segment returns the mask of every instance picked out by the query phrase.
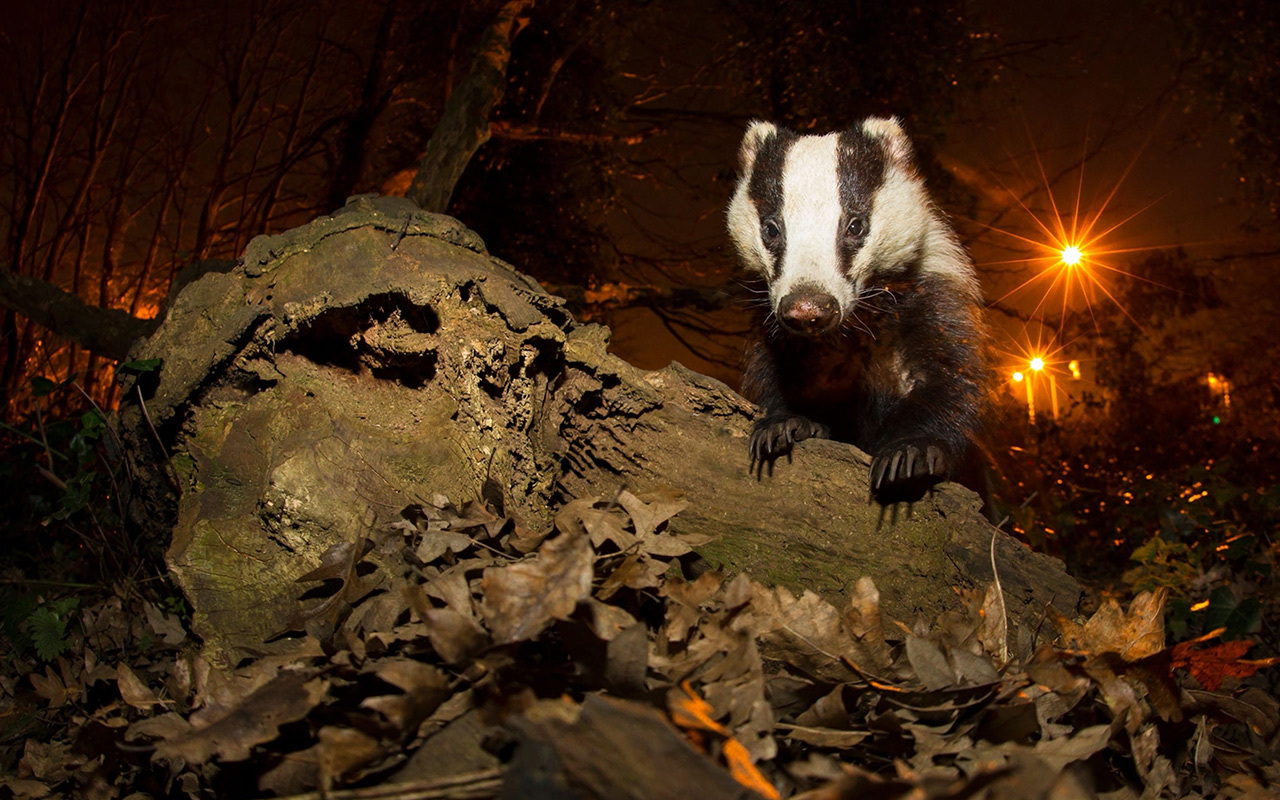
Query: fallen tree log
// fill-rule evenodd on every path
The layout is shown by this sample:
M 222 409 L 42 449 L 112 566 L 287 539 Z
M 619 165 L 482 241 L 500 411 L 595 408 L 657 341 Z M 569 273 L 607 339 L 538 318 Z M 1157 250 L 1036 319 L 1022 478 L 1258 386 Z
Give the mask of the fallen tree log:
M 288 652 L 293 641 L 274 637 L 297 604 L 297 578 L 314 570 L 331 545 L 356 542 L 369 527 L 397 522 L 404 507 L 442 493 L 456 500 L 482 497 L 528 529 L 545 528 L 556 505 L 570 498 L 669 487 L 684 493 L 689 506 L 668 523 L 674 531 L 704 535 L 703 558 L 761 581 L 815 591 L 837 604 L 857 578 L 870 574 L 882 589 L 884 607 L 898 617 L 934 616 L 957 602 L 955 589 L 985 585 L 998 567 L 1016 641 L 1039 624 L 1049 604 L 1072 614 L 1081 590 L 1057 561 L 1033 552 L 987 524 L 971 491 L 947 483 L 915 504 L 886 508 L 869 501 L 868 458 L 854 447 L 827 441 L 807 441 L 770 473 L 755 475 L 748 467 L 746 440 L 756 409 L 726 386 L 674 363 L 662 370 L 643 371 L 608 353 L 608 329 L 575 321 L 559 301 L 510 266 L 487 254 L 480 239 L 450 218 L 423 212 L 404 200 L 355 198 L 344 210 L 287 233 L 253 240 L 235 271 L 205 275 L 178 294 L 162 325 L 133 351 L 134 360 L 160 359 L 160 369 L 140 374 L 126 392 L 120 415 L 141 487 L 130 508 L 135 521 L 156 535 L 169 537 L 167 563 L 194 608 L 193 630 L 205 640 L 207 658 L 229 664 L 251 655 Z

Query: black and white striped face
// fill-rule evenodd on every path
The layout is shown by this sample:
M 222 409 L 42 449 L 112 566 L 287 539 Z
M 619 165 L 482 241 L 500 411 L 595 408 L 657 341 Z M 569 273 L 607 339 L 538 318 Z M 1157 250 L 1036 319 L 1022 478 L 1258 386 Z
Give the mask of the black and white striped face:
M 895 120 L 873 118 L 850 130 L 820 136 L 800 135 L 764 122 L 752 123 L 741 146 L 741 176 L 728 213 L 729 231 L 744 265 L 767 277 L 772 306 L 781 324 L 796 333 L 816 335 L 834 330 L 855 311 L 862 293 L 893 277 L 919 256 L 935 226 L 936 217 L 912 165 L 909 142 Z

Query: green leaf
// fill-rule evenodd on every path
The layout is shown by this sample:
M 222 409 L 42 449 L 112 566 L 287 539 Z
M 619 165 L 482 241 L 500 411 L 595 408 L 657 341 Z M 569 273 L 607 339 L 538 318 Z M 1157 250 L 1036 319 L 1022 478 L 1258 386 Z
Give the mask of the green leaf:
M 30 379 L 33 393 L 36 397 L 43 397 L 48 395 L 58 388 L 57 384 L 50 380 L 41 376 L 36 376 Z
M 163 359 L 156 358 L 128 362 L 120 365 L 117 369 L 117 373 L 123 372 L 127 372 L 131 374 L 140 374 L 155 371 L 161 366 Z
M 28 631 L 37 654 L 44 661 L 51 660 L 69 649 L 69 642 L 66 635 L 66 620 L 60 617 L 47 607 L 41 607 L 31 614 L 27 619 Z
M 95 408 L 84 413 L 81 417 L 81 428 L 80 435 L 88 439 L 95 439 L 100 437 L 106 426 L 106 421 L 102 414 Z
M 1238 602 L 1230 587 L 1218 587 L 1211 595 L 1209 607 L 1205 610 L 1205 620 L 1203 629 L 1207 631 L 1219 628 L 1225 628 L 1223 639 L 1231 639 L 1255 632 L 1260 628 L 1260 603 L 1256 597 L 1250 597 Z

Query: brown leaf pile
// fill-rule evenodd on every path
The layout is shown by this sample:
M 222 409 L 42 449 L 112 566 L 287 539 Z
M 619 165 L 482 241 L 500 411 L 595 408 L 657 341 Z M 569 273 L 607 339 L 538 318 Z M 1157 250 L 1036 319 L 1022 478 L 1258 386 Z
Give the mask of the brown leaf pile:
M 1201 640 L 1165 647 L 1162 594 L 1142 595 L 1126 610 L 1110 601 L 1090 620 L 1048 619 L 1037 651 L 1001 664 L 1007 646 L 998 589 L 958 597 L 957 608 L 932 624 L 885 619 L 877 586 L 863 578 L 839 608 L 819 597 L 691 569 L 701 538 L 668 532 L 665 523 L 685 506 L 677 492 L 576 499 L 559 510 L 552 530 L 533 534 L 475 502 L 458 506 L 442 497 L 404 510 L 400 521 L 329 552 L 299 586 L 300 605 L 278 634 L 298 639 L 297 655 L 253 660 L 228 673 L 213 669 L 196 652 L 171 646 L 148 659 L 108 666 L 98 659 L 104 644 L 87 637 L 73 658 L 0 686 L 1 714 L 28 709 L 61 719 L 45 743 L 29 737 L 0 777 L 0 797 L 237 797 L 824 798 L 1262 798 L 1279 787 L 1280 706 L 1254 673 L 1274 660 L 1246 659 L 1248 643 Z M 375 549 L 403 560 L 399 573 L 369 572 L 364 557 Z M 317 601 L 305 584 L 323 581 L 338 587 Z M 173 639 L 172 624 L 160 618 L 156 632 Z

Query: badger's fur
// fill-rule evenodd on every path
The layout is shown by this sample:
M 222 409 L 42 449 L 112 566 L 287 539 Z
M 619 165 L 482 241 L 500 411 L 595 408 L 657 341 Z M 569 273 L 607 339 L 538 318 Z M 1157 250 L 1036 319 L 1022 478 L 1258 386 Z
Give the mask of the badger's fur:
M 729 232 L 744 266 L 767 279 L 769 303 L 760 338 L 747 355 L 743 391 L 767 411 L 756 423 L 749 444 L 753 463 L 770 462 L 804 438 L 827 437 L 857 445 L 872 456 L 871 487 L 878 493 L 892 486 L 924 485 L 946 477 L 956 466 L 978 426 L 984 376 L 984 334 L 979 318 L 979 290 L 972 264 L 943 216 L 933 205 L 914 166 L 911 144 L 896 119 L 869 118 L 850 130 L 824 135 L 801 135 L 762 121 L 751 124 L 740 148 L 740 178 L 728 211 Z

